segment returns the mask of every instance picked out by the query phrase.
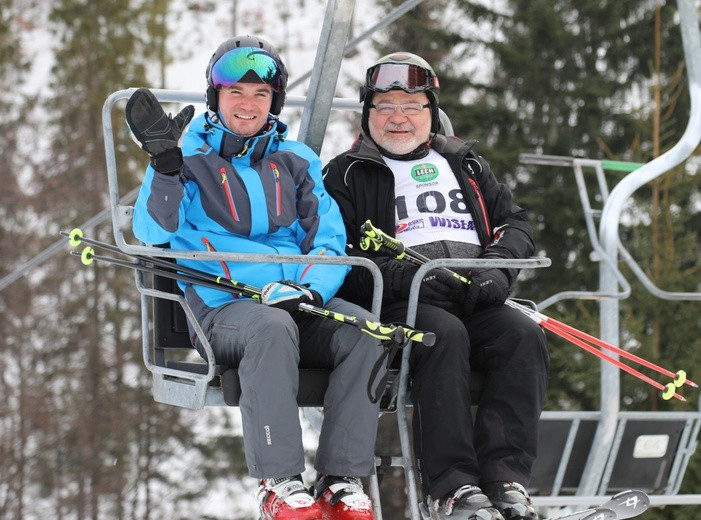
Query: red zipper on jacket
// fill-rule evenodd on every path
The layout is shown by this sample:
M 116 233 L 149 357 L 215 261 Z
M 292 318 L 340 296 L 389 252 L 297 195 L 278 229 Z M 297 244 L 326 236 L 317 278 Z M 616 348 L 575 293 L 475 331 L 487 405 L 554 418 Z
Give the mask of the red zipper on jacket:
M 202 237 L 201 240 L 209 252 L 215 252 L 217 251 L 206 237 Z M 231 276 L 228 267 L 224 261 L 220 261 L 220 265 L 222 266 L 224 272 L 227 279 L 227 280 L 231 280 Z
M 237 213 L 231 191 L 227 176 L 226 170 L 223 166 L 220 168 L 221 182 L 227 198 L 230 211 L 232 216 L 235 221 L 239 221 L 238 213 Z
M 468 180 L 476 196 L 484 221 L 486 229 L 487 235 L 491 241 L 491 226 L 483 198 L 477 182 L 472 178 L 468 176 Z
M 275 190 L 276 212 L 277 216 L 280 216 L 282 211 L 282 206 L 280 184 L 280 174 L 276 164 L 270 161 L 270 166 L 272 170 L 274 176 L 275 186 Z
M 307 265 L 303 271 L 299 278 L 299 281 L 302 282 L 302 281 L 308 272 L 314 264 L 307 264 Z M 323 248 L 318 252 L 318 256 L 324 256 L 325 254 L 326 248 Z

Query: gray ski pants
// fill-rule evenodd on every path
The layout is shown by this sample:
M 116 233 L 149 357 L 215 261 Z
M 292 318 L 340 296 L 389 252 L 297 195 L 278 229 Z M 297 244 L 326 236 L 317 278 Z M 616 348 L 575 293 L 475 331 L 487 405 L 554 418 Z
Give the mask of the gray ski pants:
M 295 313 L 296 322 L 286 311 L 242 299 L 215 309 L 207 315 L 202 325 L 208 336 L 218 363 L 238 367 L 242 393 L 240 399 L 246 459 L 250 476 L 260 479 L 292 476 L 304 472 L 305 461 L 296 395 L 298 387 L 298 368 L 333 368 L 324 401 L 324 415 L 314 467 L 321 473 L 342 476 L 368 476 L 373 472 L 379 405 L 371 403 L 367 395 L 367 384 L 373 365 L 380 356 L 383 348 L 377 340 L 353 326 L 330 319 Z M 335 297 L 324 308 L 366 319 L 377 320 L 369 311 Z

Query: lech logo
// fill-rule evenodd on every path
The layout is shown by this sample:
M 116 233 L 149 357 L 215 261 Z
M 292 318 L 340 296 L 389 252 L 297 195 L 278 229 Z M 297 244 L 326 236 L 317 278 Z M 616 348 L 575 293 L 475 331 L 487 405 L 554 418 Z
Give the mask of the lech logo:
M 427 182 L 432 181 L 436 179 L 438 175 L 438 169 L 433 165 L 429 163 L 422 163 L 413 167 L 411 171 L 411 175 L 414 180 L 418 182 Z

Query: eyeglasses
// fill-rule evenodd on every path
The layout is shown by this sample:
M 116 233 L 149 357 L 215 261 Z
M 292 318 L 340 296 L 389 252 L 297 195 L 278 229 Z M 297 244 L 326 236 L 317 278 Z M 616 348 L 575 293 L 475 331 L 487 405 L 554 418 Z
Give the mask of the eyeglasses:
M 378 104 L 371 104 L 370 107 L 375 109 L 380 115 L 387 116 L 393 115 L 398 107 L 404 115 L 411 116 L 420 114 L 424 108 L 428 108 L 431 104 L 411 103 L 398 104 L 390 103 L 380 103 Z
M 419 66 L 411 64 L 383 63 L 370 68 L 367 72 L 365 85 L 370 90 L 377 92 L 386 92 L 392 89 L 400 89 L 410 93 L 422 92 L 426 90 L 439 88 L 438 78 L 428 70 Z
M 256 47 L 240 47 L 227 52 L 216 61 L 211 70 L 211 77 L 212 85 L 216 88 L 229 87 L 241 80 L 247 72 L 252 71 L 265 83 L 269 84 L 275 92 L 281 92 L 284 87 L 283 83 L 284 79 L 276 60 L 264 50 Z

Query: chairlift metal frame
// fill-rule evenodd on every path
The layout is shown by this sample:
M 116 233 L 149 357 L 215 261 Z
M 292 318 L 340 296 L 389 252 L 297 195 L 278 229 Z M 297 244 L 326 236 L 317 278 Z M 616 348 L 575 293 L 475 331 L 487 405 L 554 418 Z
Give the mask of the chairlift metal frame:
M 560 506 L 597 502 L 608 489 L 627 425 L 636 420 L 669 422 L 680 418 L 685 424 L 662 495 L 653 496 L 653 503 L 674 503 L 686 466 L 696 447 L 700 424 L 698 412 L 678 413 L 632 413 L 620 411 L 619 374 L 615 368 L 603 365 L 601 375 L 603 392 L 601 410 L 592 414 L 597 420 L 597 431 L 576 494 L 568 496 L 561 493 L 565 473 L 572 451 L 574 439 L 582 418 L 575 413 L 563 412 L 544 412 L 543 420 L 568 420 L 571 425 L 550 496 L 534 496 L 535 505 L 556 504 Z M 623 205 L 633 191 L 686 158 L 699 142 L 699 75 L 701 68 L 698 63 L 701 58 L 697 17 L 691 0 L 678 0 L 682 33 L 692 99 L 692 112 L 688 128 L 678 146 L 659 158 L 631 173 L 606 197 L 600 223 L 599 238 L 589 229 L 591 240 L 596 247 L 601 241 L 601 276 L 599 293 L 605 296 L 601 301 L 601 316 L 602 340 L 618 344 L 618 299 L 627 296 L 629 286 L 616 267 L 619 251 L 618 224 Z M 117 244 L 127 252 L 143 254 L 154 253 L 141 246 L 126 243 L 121 232 L 131 218 L 131 209 L 120 202 L 112 143 L 110 115 L 114 101 L 129 95 L 130 91 L 121 91 L 108 99 L 103 110 L 106 136 L 105 141 L 113 225 Z M 398 415 L 402 453 L 399 461 L 405 470 L 411 518 L 418 519 L 418 495 L 415 484 L 407 424 L 404 415 L 406 386 L 399 392 Z M 323 133 L 334 100 L 327 101 L 318 104 L 306 101 L 300 138 L 320 149 L 323 140 Z M 346 34 L 354 2 L 339 1 L 327 10 L 319 48 L 329 49 L 333 35 Z M 319 51 L 314 68 L 318 90 L 335 83 L 342 52 L 323 53 Z M 155 91 L 161 101 L 200 102 L 202 93 Z M 677 503 L 701 503 L 700 496 L 676 497 Z M 221 259 L 242 260 L 243 256 L 223 253 Z M 584 205 L 588 227 L 594 214 Z M 159 251 L 164 256 L 178 256 L 183 252 Z M 279 261 L 302 262 L 299 258 L 275 258 Z M 201 252 L 187 253 L 188 258 L 200 258 Z M 416 298 L 419 282 L 415 280 L 412 296 Z M 401 384 L 406 385 L 407 373 L 401 374 Z M 265 261 L 264 255 L 259 259 L 246 256 L 247 261 L 256 260 Z M 379 310 L 379 301 L 374 300 L 372 309 Z M 580 162 L 575 167 L 575 174 L 584 164 Z M 435 266 L 427 264 L 421 268 L 427 270 Z M 293 105 L 296 101 L 291 97 L 287 105 Z M 412 325 L 411 311 L 407 321 Z
M 689 123 L 678 144 L 660 157 L 632 171 L 608 194 L 601 162 L 567 158 L 574 170 L 590 238 L 601 263 L 599 290 L 586 294 L 571 292 L 554 295 L 540 304 L 542 309 L 560 300 L 583 297 L 600 299 L 601 338 L 614 345 L 619 341 L 619 300 L 628 296 L 631 287 L 617 268 L 619 254 L 650 293 L 662 299 L 700 300 L 699 293 L 674 293 L 657 288 L 644 274 L 620 243 L 618 229 L 624 204 L 635 190 L 679 164 L 693 152 L 701 139 L 701 48 L 697 13 L 693 0 L 677 0 L 692 106 Z M 649 422 L 663 424 L 673 422 L 683 424 L 667 474 L 651 499 L 651 505 L 701 504 L 701 495 L 678 495 L 687 465 L 697 446 L 701 422 L 701 410 L 689 412 L 620 412 L 620 375 L 614 367 L 602 364 L 601 374 L 602 398 L 600 411 L 587 412 L 545 411 L 541 422 L 566 421 L 567 427 L 560 460 L 551 484 L 550 493 L 534 496 L 534 504 L 544 507 L 592 504 L 601 501 L 616 473 L 627 429 L 633 425 Z M 304 107 L 299 138 L 320 151 L 330 110 L 338 108 L 358 110 L 359 103 L 353 100 L 332 98 L 342 55 L 375 31 L 418 4 L 422 0 L 408 0 L 392 12 L 387 19 L 345 46 L 344 53 L 338 52 L 337 41 L 345 41 L 354 5 L 352 0 L 329 1 L 314 68 L 303 79 L 312 74 L 312 95 L 307 98 L 290 96 L 286 105 Z M 130 224 L 136 190 L 121 195 L 116 167 L 112 114 L 117 103 L 131 95 L 132 89 L 114 92 L 103 105 L 103 127 L 109 187 L 110 210 L 96 215 L 81 227 L 88 228 L 111 216 L 116 243 L 123 251 L 134 254 L 157 254 L 164 257 L 213 258 L 224 260 L 268 261 L 267 255 L 242 255 L 227 253 L 180 252 L 127 243 L 122 232 Z M 154 364 L 146 337 L 143 346 L 145 366 L 154 373 L 154 392 L 189 408 L 225 405 L 219 394 L 208 385 L 214 374 L 209 362 L 205 376 L 192 378 L 181 388 L 164 382 L 183 375 L 162 370 Z M 402 455 L 393 459 L 405 469 L 411 519 L 418 519 L 416 487 L 405 411 L 407 371 L 401 374 L 398 413 Z M 577 438 L 585 421 L 596 421 L 597 427 L 575 494 L 567 494 L 567 470 L 578 447 Z M 180 297 L 153 289 L 141 274 L 137 274 L 136 283 L 142 298 L 142 324 L 146 332 L 150 328 L 149 298 L 172 298 L 188 313 L 186 302 Z M 604 203 L 601 212 L 592 209 L 589 200 L 582 196 L 584 178 L 582 168 L 595 168 Z M 37 257 L 0 280 L 0 291 L 40 262 L 62 250 L 62 239 Z M 154 90 L 160 101 L 167 102 L 202 103 L 202 93 Z M 374 264 L 357 259 L 344 259 L 339 262 L 362 265 L 372 271 L 376 290 L 372 310 L 378 312 L 381 299 L 381 275 Z M 419 282 L 415 280 L 412 290 L 412 303 L 407 322 L 412 325 Z M 275 261 L 298 263 L 309 262 L 307 257 L 275 256 Z M 438 265 L 457 266 L 455 261 L 434 261 L 421 267 L 425 271 Z M 379 493 L 375 481 L 371 494 L 379 505 Z M 340 260 L 320 257 L 319 262 L 336 263 Z M 544 267 L 536 261 L 518 267 Z M 376 517 L 381 520 L 381 509 L 378 505 Z M 598 234 L 594 222 L 597 217 L 599 221 Z

